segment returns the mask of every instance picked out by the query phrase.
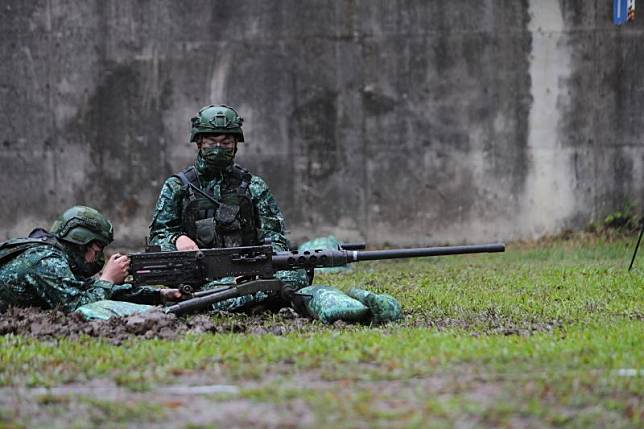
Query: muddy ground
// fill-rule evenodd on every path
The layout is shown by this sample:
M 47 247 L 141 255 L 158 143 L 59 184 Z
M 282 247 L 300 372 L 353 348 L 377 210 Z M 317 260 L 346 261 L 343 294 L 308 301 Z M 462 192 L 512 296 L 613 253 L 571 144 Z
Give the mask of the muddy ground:
M 98 337 L 106 339 L 115 344 L 120 344 L 127 339 L 132 338 L 152 339 L 150 338 L 174 339 L 189 333 L 240 333 L 281 335 L 294 331 L 301 331 L 311 324 L 310 319 L 301 318 L 291 308 L 285 308 L 268 318 L 264 315 L 228 314 L 225 320 L 215 324 L 209 315 L 201 314 L 180 318 L 172 314 L 165 314 L 161 309 L 123 317 L 113 317 L 108 320 L 86 320 L 78 313 L 64 313 L 60 311 L 31 308 L 12 308 L 0 315 L 0 335 L 11 334 L 42 339 L 61 337 L 77 338 L 81 336 Z
M 35 308 L 10 308 L 6 313 L 0 313 L 0 335 L 11 334 L 42 339 L 61 337 L 77 338 L 83 336 L 103 338 L 118 345 L 131 338 L 152 339 L 150 338 L 171 339 L 179 338 L 187 333 L 227 333 L 284 335 L 293 332 L 319 331 L 321 329 L 341 329 L 348 325 L 340 320 L 330 326 L 326 326 L 317 321 L 301 317 L 293 309 L 285 308 L 276 313 L 244 314 L 222 313 L 216 324 L 209 315 L 201 314 L 178 318 L 172 314 L 165 314 L 161 309 L 123 317 L 113 317 L 106 321 L 98 320 L 86 321 L 80 314 L 74 313 L 67 314 L 56 310 L 42 310 Z M 505 335 L 530 335 L 535 332 L 550 331 L 563 325 L 560 320 L 539 322 L 531 321 L 522 321 L 518 322 L 505 319 L 495 314 L 482 313 L 468 320 L 441 318 L 436 319 L 417 315 L 408 315 L 403 320 L 394 324 L 397 326 L 422 327 L 439 330 L 450 328 L 458 328 L 466 331 L 471 330 L 474 337 L 482 334 Z

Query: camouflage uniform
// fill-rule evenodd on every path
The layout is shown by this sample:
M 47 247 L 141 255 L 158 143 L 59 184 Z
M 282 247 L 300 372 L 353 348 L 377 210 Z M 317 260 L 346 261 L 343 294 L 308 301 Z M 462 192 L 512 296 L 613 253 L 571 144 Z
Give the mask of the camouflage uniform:
M 165 181 L 153 213 L 153 220 L 151 226 L 151 244 L 160 245 L 163 251 L 173 251 L 177 249 L 172 241 L 176 237 L 185 233 L 182 218 L 182 208 L 186 192 L 180 180 L 173 176 Z M 288 241 L 286 237 L 284 217 L 264 180 L 258 176 L 253 175 L 249 188 L 251 198 L 259 219 L 258 232 L 258 244 L 269 238 L 275 251 L 281 251 L 288 250 Z M 226 176 L 222 175 L 209 180 L 200 174 L 201 189 L 217 199 L 224 193 L 228 192 Z M 302 269 L 297 271 L 278 271 L 275 276 L 290 285 L 300 288 L 308 285 L 306 274 Z M 261 301 L 266 298 L 266 294 L 260 292 L 253 297 L 242 297 L 220 303 L 217 308 L 230 311 L 236 310 L 243 306 Z M 229 282 L 233 279 L 223 279 L 222 281 L 213 282 L 203 287 L 207 289 L 221 283 Z
M 153 213 L 150 229 L 151 244 L 159 245 L 164 252 L 176 250 L 175 241 L 181 235 L 188 236 L 202 248 L 215 247 L 227 247 L 262 244 L 269 239 L 275 251 L 285 251 L 289 248 L 284 221 L 284 217 L 264 180 L 258 176 L 253 175 L 233 163 L 235 151 L 225 152 L 221 165 L 214 168 L 207 163 L 208 156 L 200 149 L 194 165 L 167 179 L 163 186 Z M 196 142 L 199 134 L 234 134 L 240 142 L 244 142 L 241 127 L 242 120 L 233 109 L 222 105 L 214 106 L 205 106 L 192 121 L 191 141 Z M 215 308 L 232 311 L 263 301 L 268 296 L 260 292 L 254 296 L 237 298 L 218 304 Z M 304 270 L 276 272 L 276 277 L 296 289 L 306 286 L 308 281 Z M 207 288 L 232 280 L 223 279 L 203 286 Z M 201 230 L 196 224 L 204 226 Z M 191 205 L 191 198 L 195 205 Z
M 176 236 L 185 234 L 185 229 L 182 217 L 182 208 L 186 192 L 179 178 L 172 176 L 165 181 L 153 213 L 153 220 L 151 226 L 151 243 L 159 245 L 163 251 L 172 251 L 177 249 L 172 241 Z M 270 239 L 274 249 L 278 251 L 288 250 L 288 242 L 285 233 L 284 217 L 264 180 L 258 176 L 253 175 L 250 183 L 249 190 L 252 201 L 259 218 L 258 237 L 260 241 Z M 200 189 L 208 193 L 216 200 L 220 200 L 222 194 L 232 192 L 226 178 L 226 173 L 210 179 L 199 174 Z
M 129 284 L 116 285 L 108 281 L 89 278 L 76 277 L 70 266 L 73 262 L 71 254 L 62 244 L 54 245 L 34 242 L 22 245 L 23 249 L 4 258 L 0 263 L 0 311 L 4 311 L 9 306 L 27 307 L 34 306 L 46 309 L 58 308 L 64 311 L 73 311 L 85 304 L 107 299 L 150 304 L 160 303 L 160 295 L 157 289 L 145 287 L 136 287 Z M 21 239 L 1 243 L 0 249 L 7 249 Z

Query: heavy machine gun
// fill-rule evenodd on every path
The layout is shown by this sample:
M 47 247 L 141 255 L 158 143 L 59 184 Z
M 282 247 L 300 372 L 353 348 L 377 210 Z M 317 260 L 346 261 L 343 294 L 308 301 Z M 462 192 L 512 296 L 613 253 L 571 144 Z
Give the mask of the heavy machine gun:
M 342 245 L 337 249 L 274 252 L 270 244 L 254 246 L 208 249 L 193 251 L 177 251 L 163 252 L 148 248 L 147 252 L 130 254 L 130 270 L 135 284 L 159 285 L 177 287 L 193 297 L 165 308 L 167 313 L 182 314 L 202 309 L 221 301 L 262 291 L 271 294 L 279 294 L 285 299 L 292 299 L 295 291 L 287 287 L 273 275 L 278 271 L 302 269 L 311 271 L 316 268 L 335 267 L 357 262 L 379 260 L 492 252 L 502 252 L 506 249 L 503 243 L 484 244 L 440 247 L 380 250 L 353 250 L 365 247 L 361 245 Z M 198 292 L 191 292 L 206 283 L 226 277 L 238 277 L 238 283 Z

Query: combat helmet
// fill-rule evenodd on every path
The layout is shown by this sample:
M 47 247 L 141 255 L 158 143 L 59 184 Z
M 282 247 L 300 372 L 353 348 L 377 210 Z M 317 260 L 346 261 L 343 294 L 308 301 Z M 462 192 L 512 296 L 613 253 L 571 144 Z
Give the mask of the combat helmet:
M 239 142 L 244 142 L 244 136 L 241 128 L 243 120 L 233 108 L 225 105 L 209 105 L 200 109 L 197 116 L 191 118 L 191 125 L 190 142 L 196 142 L 198 135 L 204 133 L 223 133 L 236 135 Z
M 84 206 L 74 206 L 62 213 L 53 224 L 50 232 L 61 240 L 83 246 L 87 245 L 93 241 L 98 241 L 102 246 L 106 246 L 113 241 L 113 227 L 109 220 L 98 211 L 92 208 Z

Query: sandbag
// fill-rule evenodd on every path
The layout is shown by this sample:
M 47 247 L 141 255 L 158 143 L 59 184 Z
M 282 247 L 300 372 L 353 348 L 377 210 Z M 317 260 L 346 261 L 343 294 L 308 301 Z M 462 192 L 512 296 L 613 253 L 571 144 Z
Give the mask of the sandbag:
M 333 287 L 316 285 L 317 286 L 310 286 L 300 289 L 296 294 L 303 297 L 304 306 L 309 316 L 328 324 L 340 320 L 348 322 L 358 322 L 368 320 L 370 316 L 370 312 L 367 306 L 355 299 L 350 297 L 343 292 Z
M 136 313 L 141 313 L 156 307 L 151 305 L 137 304 L 123 301 L 105 300 L 101 300 L 77 308 L 75 312 L 82 314 L 86 320 L 106 320 L 112 317 L 116 317 L 127 316 Z

